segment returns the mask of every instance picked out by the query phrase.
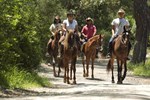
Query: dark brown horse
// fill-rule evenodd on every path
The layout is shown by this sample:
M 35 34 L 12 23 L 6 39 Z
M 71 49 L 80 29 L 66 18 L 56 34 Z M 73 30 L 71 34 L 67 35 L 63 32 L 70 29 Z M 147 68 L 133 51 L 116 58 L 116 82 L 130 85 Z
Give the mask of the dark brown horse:
M 63 57 L 62 55 L 63 59 L 63 68 L 65 68 L 64 75 L 64 83 L 70 84 L 69 78 L 70 79 L 72 79 L 72 70 L 73 72 L 73 84 L 76 84 L 76 63 L 78 51 L 76 37 L 76 35 L 75 35 L 73 30 L 68 30 L 68 33 L 67 31 L 66 36 L 64 42 Z M 71 63 L 71 66 L 69 66 L 69 63 Z M 69 75 L 69 70 L 70 72 L 70 78 Z M 69 69 L 70 67 L 70 71 Z
M 83 50 L 82 51 L 84 54 L 86 58 L 87 59 L 85 60 L 83 55 L 82 59 L 83 67 L 83 77 L 88 77 L 89 75 L 89 65 L 91 59 L 92 63 L 91 67 L 92 73 L 91 77 L 94 78 L 94 73 L 93 75 L 94 71 L 94 62 L 96 55 L 96 48 L 101 46 L 101 42 L 103 38 L 103 36 L 101 35 L 96 35 L 94 36 L 87 41 L 83 46 Z M 86 69 L 85 66 L 85 62 L 86 61 Z
M 58 43 L 61 36 L 61 30 L 59 30 L 55 32 L 54 39 L 53 38 L 52 43 L 51 41 L 48 45 L 48 52 L 50 56 L 51 61 L 49 62 L 52 64 L 53 68 L 53 73 L 55 77 L 56 75 L 57 77 L 55 68 L 58 63 L 58 56 L 57 58 L 58 54 Z M 58 77 L 59 75 L 61 70 L 59 65 L 58 64 L 59 70 L 58 68 Z
M 114 73 L 113 71 L 114 67 L 113 65 L 115 57 L 117 61 L 117 65 L 118 79 L 117 84 L 122 84 L 122 81 L 125 79 L 127 70 L 127 66 L 126 64 L 128 55 L 129 45 L 129 32 L 130 32 L 129 30 L 127 31 L 124 26 L 124 32 L 122 34 L 115 38 L 115 39 L 112 44 L 113 49 L 111 58 L 109 60 L 107 67 L 107 69 L 108 73 L 111 69 L 112 73 L 112 83 L 115 83 L 114 78 Z M 122 70 L 124 67 L 124 72 L 122 77 Z

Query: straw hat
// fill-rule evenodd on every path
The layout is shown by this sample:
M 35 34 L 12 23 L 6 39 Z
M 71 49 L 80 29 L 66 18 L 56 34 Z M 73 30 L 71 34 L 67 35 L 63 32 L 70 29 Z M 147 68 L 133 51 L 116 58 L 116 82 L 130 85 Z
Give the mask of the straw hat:
M 67 16 L 70 15 L 75 15 L 75 13 L 72 9 L 67 12 Z
M 55 19 L 60 19 L 60 17 L 59 16 L 55 16 Z
M 118 14 L 121 13 L 125 14 L 125 11 L 123 9 L 119 9 L 118 13 L 117 11 Z
M 90 17 L 89 17 L 85 19 L 87 20 L 85 21 L 92 21 L 93 23 L 93 19 Z

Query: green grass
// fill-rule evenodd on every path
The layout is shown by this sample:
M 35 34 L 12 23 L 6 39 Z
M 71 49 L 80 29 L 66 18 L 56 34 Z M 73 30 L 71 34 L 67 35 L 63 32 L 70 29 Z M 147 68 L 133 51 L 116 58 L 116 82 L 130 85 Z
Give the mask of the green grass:
M 148 77 L 150 77 L 150 59 L 148 59 L 145 64 L 141 63 L 140 64 L 136 64 L 128 63 L 128 69 L 132 71 L 133 71 L 134 75 Z
M 47 87 L 51 86 L 50 81 L 49 83 L 48 79 L 40 77 L 37 73 L 33 72 L 29 72 L 25 70 L 21 69 L 19 69 L 16 67 L 11 67 L 7 68 L 7 70 L 0 70 L 0 86 L 7 88 L 22 88 L 24 89 L 36 87 L 42 87 L 46 86 Z

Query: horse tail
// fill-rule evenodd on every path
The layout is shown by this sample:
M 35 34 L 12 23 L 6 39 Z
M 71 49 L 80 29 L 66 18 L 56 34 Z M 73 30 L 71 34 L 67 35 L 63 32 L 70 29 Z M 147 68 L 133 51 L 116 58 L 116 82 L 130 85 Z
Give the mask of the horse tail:
M 111 59 L 110 59 L 107 65 L 107 71 L 108 73 L 111 69 Z

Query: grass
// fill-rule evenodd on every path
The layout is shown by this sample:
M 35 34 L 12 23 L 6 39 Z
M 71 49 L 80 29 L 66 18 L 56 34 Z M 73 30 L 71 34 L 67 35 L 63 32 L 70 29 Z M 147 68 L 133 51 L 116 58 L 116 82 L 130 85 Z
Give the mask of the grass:
M 42 87 L 46 86 L 47 87 L 51 86 L 50 81 L 49 83 L 48 79 L 40 77 L 37 73 L 33 72 L 29 72 L 25 70 L 21 69 L 19 69 L 16 67 L 10 67 L 6 70 L 0 70 L 0 86 L 7 88 L 12 88 L 10 89 L 16 88 L 20 88 L 24 89 L 36 87 Z
M 150 59 L 147 59 L 146 63 L 144 65 L 143 63 L 137 64 L 128 63 L 128 66 L 129 70 L 133 71 L 134 75 L 148 77 L 150 77 Z

